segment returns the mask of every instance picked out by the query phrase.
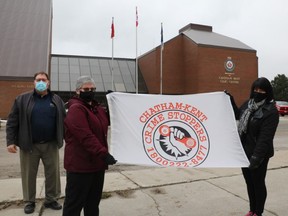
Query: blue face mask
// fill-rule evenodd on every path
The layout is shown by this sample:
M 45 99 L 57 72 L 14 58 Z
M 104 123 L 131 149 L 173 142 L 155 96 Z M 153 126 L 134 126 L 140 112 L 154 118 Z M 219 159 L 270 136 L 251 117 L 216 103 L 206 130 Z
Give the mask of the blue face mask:
M 36 84 L 35 89 L 40 92 L 42 92 L 46 90 L 47 88 L 47 83 L 42 81 L 38 81 L 40 82 L 36 82 Z

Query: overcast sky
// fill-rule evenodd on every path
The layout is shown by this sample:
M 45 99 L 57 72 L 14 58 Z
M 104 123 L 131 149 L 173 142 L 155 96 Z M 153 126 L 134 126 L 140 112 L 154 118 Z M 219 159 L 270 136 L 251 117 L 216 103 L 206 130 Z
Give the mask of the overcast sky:
M 131 58 L 136 58 L 136 5 L 138 9 L 138 55 L 146 53 L 160 44 L 160 27 L 163 22 L 164 38 L 164 42 L 169 40 L 177 36 L 180 29 L 190 23 L 213 26 L 213 32 L 237 39 L 256 50 L 257 52 L 259 68 L 259 76 L 264 76 L 271 80 L 279 74 L 285 74 L 288 78 L 288 69 L 287 65 L 288 59 L 288 0 L 282 0 L 163 0 L 53 0 L 53 21 L 52 54 L 59 54 L 80 55 L 112 57 L 112 44 L 110 36 L 111 32 L 112 17 L 114 17 L 115 32 L 114 45 L 114 57 Z

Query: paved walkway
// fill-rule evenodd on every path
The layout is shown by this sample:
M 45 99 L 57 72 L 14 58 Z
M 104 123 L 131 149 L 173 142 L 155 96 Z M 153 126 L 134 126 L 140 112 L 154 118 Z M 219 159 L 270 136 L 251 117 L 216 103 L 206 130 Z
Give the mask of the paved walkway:
M 106 195 L 111 196 L 102 200 L 100 206 L 100 215 L 103 216 L 209 216 L 243 216 L 248 210 L 248 203 L 245 183 L 239 168 L 228 169 L 218 168 L 220 169 L 197 168 L 187 169 L 165 168 L 152 168 L 118 172 L 107 172 L 104 189 Z M 275 156 L 271 159 L 267 176 L 268 196 L 264 216 L 287 216 L 288 178 L 288 150 L 280 150 L 275 152 Z M 21 179 L 8 179 L 6 180 L 0 180 L 0 203 L 12 203 L 22 199 L 21 183 Z M 47 216 L 61 216 L 62 212 L 43 208 L 41 198 L 44 198 L 44 180 L 40 178 L 37 185 L 38 197 L 37 207 L 32 216 L 40 215 Z M 23 209 L 23 203 L 19 205 L 12 205 L 0 211 L 0 216 L 18 216 L 25 215 Z M 63 193 L 65 185 L 65 177 L 61 177 Z M 59 202 L 63 202 L 62 198 Z
M 186 169 L 166 168 L 148 168 L 144 168 L 113 172 L 109 171 L 106 173 L 104 189 L 106 198 L 101 200 L 100 209 L 100 215 L 103 216 L 243 216 L 248 211 L 249 205 L 247 198 L 246 186 L 240 168 L 229 169 L 217 168 L 219 169 L 197 168 Z M 288 118 L 281 117 L 280 125 L 278 127 L 274 141 L 276 147 L 275 155 L 270 161 L 266 180 L 268 192 L 264 215 L 267 216 L 287 216 L 288 206 L 287 202 L 288 192 L 288 169 L 287 126 Z M 0 216 L 19 216 L 24 215 L 22 199 L 21 179 L 4 179 L 0 181 Z M 38 178 L 37 186 L 38 198 L 36 210 L 31 216 L 62 216 L 62 211 L 56 211 L 42 207 L 42 201 L 44 197 L 44 178 Z M 61 177 L 62 185 L 62 191 L 64 194 L 65 183 L 65 177 Z M 63 203 L 63 193 L 60 202 Z

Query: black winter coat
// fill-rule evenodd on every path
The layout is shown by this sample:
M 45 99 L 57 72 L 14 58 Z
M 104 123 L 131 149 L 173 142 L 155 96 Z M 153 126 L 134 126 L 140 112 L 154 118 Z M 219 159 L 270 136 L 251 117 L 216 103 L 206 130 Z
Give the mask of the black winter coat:
M 247 156 L 249 160 L 252 155 L 256 157 L 261 159 L 273 157 L 274 153 L 274 149 L 273 142 L 274 137 L 279 121 L 279 115 L 274 103 L 266 103 L 253 113 L 251 114 L 247 129 L 247 133 L 242 135 L 241 139 L 243 147 Z M 241 106 L 239 110 L 240 114 L 239 119 L 248 106 L 248 101 Z
M 31 126 L 31 115 L 35 102 L 33 97 L 34 91 L 30 91 L 17 96 L 10 112 L 6 126 L 6 134 L 7 146 L 14 144 L 20 147 L 20 150 L 31 151 L 33 146 Z M 65 107 L 63 102 L 61 98 L 57 95 L 49 91 L 52 96 L 52 101 L 55 105 L 57 109 L 57 140 L 58 148 L 61 148 L 63 146 L 64 126 L 64 119 L 66 115 Z

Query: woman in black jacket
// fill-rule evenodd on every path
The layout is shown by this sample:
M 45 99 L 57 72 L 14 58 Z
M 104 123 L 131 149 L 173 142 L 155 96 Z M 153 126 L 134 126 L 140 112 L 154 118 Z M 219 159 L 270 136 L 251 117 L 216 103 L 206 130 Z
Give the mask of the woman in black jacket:
M 263 212 L 267 194 L 265 179 L 269 160 L 274 154 L 273 140 L 279 121 L 279 115 L 274 102 L 273 89 L 268 79 L 262 77 L 255 80 L 251 87 L 250 98 L 238 109 L 231 96 L 231 98 L 236 118 L 239 120 L 238 130 L 244 150 L 250 162 L 249 168 L 242 168 L 243 175 L 246 182 L 250 207 L 250 211 L 244 216 L 261 216 Z

